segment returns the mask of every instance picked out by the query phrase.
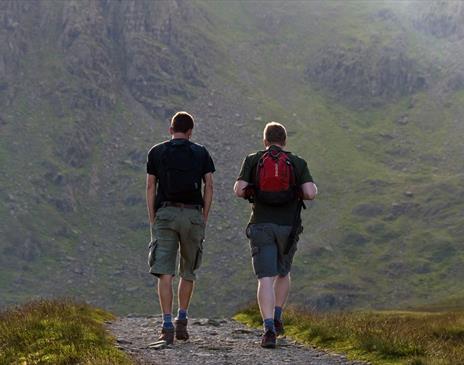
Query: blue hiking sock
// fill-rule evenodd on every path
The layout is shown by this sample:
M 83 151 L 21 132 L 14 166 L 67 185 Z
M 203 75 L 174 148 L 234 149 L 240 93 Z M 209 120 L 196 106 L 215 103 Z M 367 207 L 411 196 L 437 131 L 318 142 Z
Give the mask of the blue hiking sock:
M 187 319 L 187 310 L 181 309 L 179 309 L 178 312 L 177 319 L 181 320 L 186 319 Z
M 282 307 L 276 306 L 274 310 L 274 319 L 277 320 L 281 321 L 282 311 Z
M 174 328 L 172 321 L 172 315 L 170 314 L 163 314 L 163 328 Z
M 271 330 L 272 332 L 276 332 L 275 331 L 274 319 L 272 318 L 266 318 L 268 319 L 264 319 L 264 327 L 265 331 Z

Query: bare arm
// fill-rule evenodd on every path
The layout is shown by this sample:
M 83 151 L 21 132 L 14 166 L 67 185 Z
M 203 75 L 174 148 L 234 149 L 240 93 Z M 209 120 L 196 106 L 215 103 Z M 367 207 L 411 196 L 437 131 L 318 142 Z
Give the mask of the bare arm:
M 150 227 L 154 224 L 155 218 L 155 204 L 156 190 L 156 186 L 157 180 L 155 175 L 153 175 L 147 174 L 146 185 L 146 197 L 148 213 Z
M 245 198 L 245 191 L 244 189 L 249 185 L 249 183 L 243 180 L 237 180 L 234 185 L 234 192 L 237 197 Z
M 318 192 L 317 186 L 314 183 L 310 182 L 305 182 L 301 187 L 303 194 L 303 199 L 306 200 L 314 200 Z
M 212 173 L 208 173 L 203 176 L 204 182 L 204 190 L 203 199 L 204 199 L 203 216 L 206 224 L 206 222 L 207 222 L 210 209 L 212 203 L 213 195 L 213 175 Z

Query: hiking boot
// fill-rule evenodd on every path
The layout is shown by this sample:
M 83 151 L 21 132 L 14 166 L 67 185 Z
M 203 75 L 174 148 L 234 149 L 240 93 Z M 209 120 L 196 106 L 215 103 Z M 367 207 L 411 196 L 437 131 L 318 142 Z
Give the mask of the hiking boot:
M 276 336 L 280 336 L 284 334 L 285 332 L 283 324 L 284 323 L 280 320 L 274 319 L 274 324 L 276 332 Z
M 261 347 L 266 348 L 275 348 L 276 346 L 276 333 L 271 330 L 267 330 L 263 335 L 261 341 Z
M 169 345 L 173 344 L 174 340 L 174 328 L 167 328 L 163 327 L 161 330 L 161 334 L 158 340 L 161 341 L 165 341 L 167 345 Z
M 177 319 L 174 321 L 175 327 L 176 340 L 182 340 L 184 341 L 189 339 L 189 335 L 187 329 L 187 327 L 188 319 Z

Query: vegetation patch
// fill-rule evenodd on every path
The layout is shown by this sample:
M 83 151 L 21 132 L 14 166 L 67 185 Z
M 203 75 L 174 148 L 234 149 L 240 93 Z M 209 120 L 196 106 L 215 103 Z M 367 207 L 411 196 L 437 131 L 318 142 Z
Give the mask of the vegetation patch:
M 464 312 L 460 311 L 433 312 L 395 311 L 370 312 L 366 311 L 327 313 L 316 312 L 291 308 L 285 312 L 284 322 L 286 334 L 298 341 L 331 351 L 344 352 L 352 359 L 371 361 L 374 364 L 443 365 L 464 364 Z M 236 314 L 234 318 L 239 321 L 253 327 L 258 327 L 262 325 L 260 314 L 257 306 L 252 306 Z
M 94 308 L 84 303 L 75 303 L 68 300 L 39 300 L 0 313 L 0 364 L 19 364 L 23 365 L 36 364 L 122 364 L 132 364 L 131 360 L 121 351 L 115 347 L 114 340 L 106 331 L 103 325 L 104 321 L 112 319 L 113 315 L 100 309 Z

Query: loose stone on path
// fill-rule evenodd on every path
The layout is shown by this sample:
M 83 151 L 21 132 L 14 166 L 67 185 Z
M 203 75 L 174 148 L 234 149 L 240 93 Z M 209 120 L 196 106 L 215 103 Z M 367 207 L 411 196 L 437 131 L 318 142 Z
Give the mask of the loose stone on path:
M 249 328 L 235 321 L 228 319 L 189 319 L 189 329 L 190 339 L 186 341 L 175 341 L 173 345 L 168 346 L 158 341 L 161 319 L 152 317 L 122 317 L 107 325 L 117 340 L 117 347 L 129 354 L 138 364 L 160 365 L 181 364 L 256 365 L 277 365 L 287 363 L 295 365 L 305 364 L 318 365 L 367 365 L 363 362 L 349 361 L 344 355 L 329 354 L 322 351 L 298 344 L 286 338 L 278 338 L 278 347 L 274 349 L 264 349 L 260 347 L 261 330 Z

